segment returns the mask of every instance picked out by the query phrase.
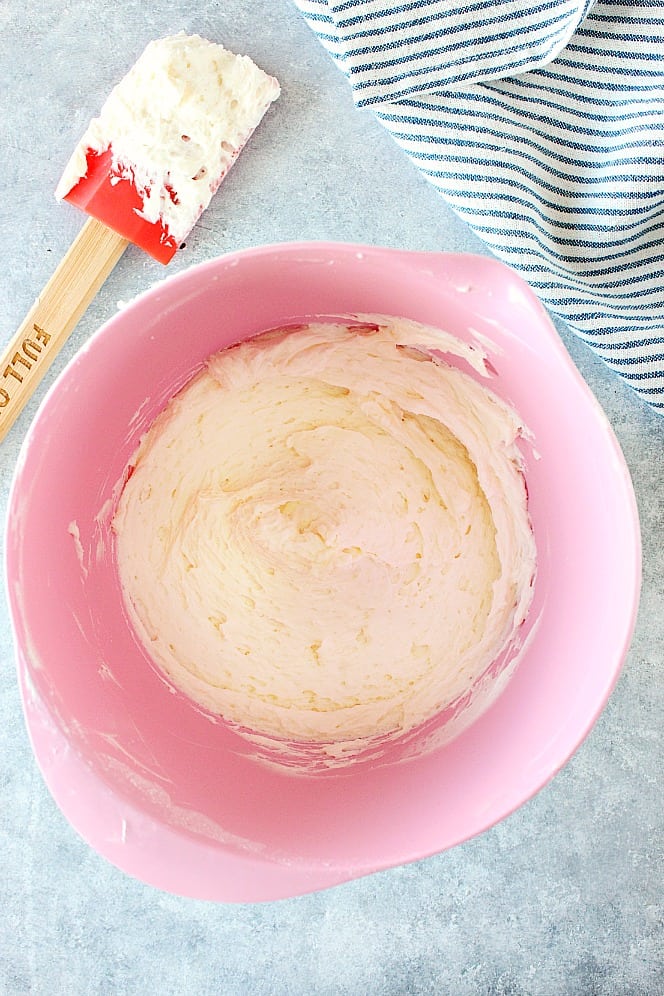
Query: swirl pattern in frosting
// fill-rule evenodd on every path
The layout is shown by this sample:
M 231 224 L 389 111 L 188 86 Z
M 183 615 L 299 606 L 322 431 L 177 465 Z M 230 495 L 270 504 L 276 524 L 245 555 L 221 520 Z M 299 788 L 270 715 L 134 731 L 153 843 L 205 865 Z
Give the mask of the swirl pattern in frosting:
M 484 373 L 484 352 L 429 326 L 384 316 L 359 316 L 356 321 L 324 321 L 272 331 L 218 353 L 170 402 L 141 441 L 114 517 L 118 567 L 128 614 L 151 658 L 179 689 L 204 708 L 253 733 L 286 741 L 359 745 L 409 732 L 466 694 L 511 641 L 531 607 L 536 556 L 518 439 L 524 429 L 518 415 L 458 363 Z

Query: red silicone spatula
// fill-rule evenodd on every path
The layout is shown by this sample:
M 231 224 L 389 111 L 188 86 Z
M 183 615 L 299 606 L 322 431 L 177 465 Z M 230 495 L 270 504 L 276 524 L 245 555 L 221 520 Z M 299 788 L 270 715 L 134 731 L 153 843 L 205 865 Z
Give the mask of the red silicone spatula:
M 58 352 L 130 242 L 167 264 L 205 208 L 272 101 L 279 96 L 279 84 L 244 56 L 238 56 L 202 38 L 179 33 L 150 43 L 125 78 L 113 89 L 98 118 L 93 119 L 75 151 L 56 190 L 57 196 L 79 207 L 90 216 L 0 358 L 0 439 L 5 437 Z
M 143 203 L 134 183 L 125 178 L 123 182 L 118 182 L 113 167 L 113 154 L 109 149 L 100 154 L 90 150 L 86 154 L 86 174 L 65 194 L 63 199 L 85 211 L 88 215 L 112 229 L 126 241 L 135 244 L 159 261 L 166 264 L 171 260 L 178 247 L 174 238 L 161 220 L 147 221 L 141 214 Z

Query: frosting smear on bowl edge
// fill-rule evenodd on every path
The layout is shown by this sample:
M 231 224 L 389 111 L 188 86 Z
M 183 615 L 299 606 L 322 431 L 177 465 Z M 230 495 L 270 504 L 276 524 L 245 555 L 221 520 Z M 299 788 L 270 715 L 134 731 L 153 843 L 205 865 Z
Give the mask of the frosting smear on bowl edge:
M 489 667 L 510 646 L 532 603 L 536 556 L 518 439 L 525 430 L 517 413 L 475 379 L 441 356 L 454 353 L 483 373 L 484 353 L 438 329 L 387 316 L 359 316 L 357 321 L 321 321 L 272 331 L 217 353 L 170 402 L 141 441 L 113 518 L 118 566 L 127 612 L 149 656 L 179 689 L 204 708 L 251 733 L 288 742 L 352 746 L 353 754 L 374 741 L 405 735 L 473 690 Z

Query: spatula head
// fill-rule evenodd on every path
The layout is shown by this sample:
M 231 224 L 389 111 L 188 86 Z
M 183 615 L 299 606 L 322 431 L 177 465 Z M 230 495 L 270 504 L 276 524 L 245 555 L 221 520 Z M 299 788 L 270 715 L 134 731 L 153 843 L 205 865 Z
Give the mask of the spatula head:
M 196 35 L 180 33 L 151 42 L 124 78 L 116 85 L 79 142 L 56 189 L 56 196 L 79 207 L 166 264 L 191 230 L 269 106 L 279 95 L 279 84 L 245 56 L 237 55 Z
M 171 260 L 178 246 L 175 240 L 168 232 L 160 221 L 154 223 L 146 220 L 140 213 L 143 207 L 143 202 L 133 183 L 129 179 L 118 176 L 112 169 L 112 151 L 108 149 L 100 155 L 89 149 L 87 156 L 87 174 L 63 198 L 97 219 L 144 250 L 161 263 L 166 264 Z

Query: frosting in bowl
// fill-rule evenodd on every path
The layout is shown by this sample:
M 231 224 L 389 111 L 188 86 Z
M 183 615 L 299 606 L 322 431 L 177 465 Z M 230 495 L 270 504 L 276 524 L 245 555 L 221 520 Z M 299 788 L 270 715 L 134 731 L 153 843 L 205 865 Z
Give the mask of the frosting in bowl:
M 206 709 L 253 734 L 297 743 L 351 745 L 356 752 L 376 740 L 404 735 L 470 693 L 494 661 L 509 648 L 531 605 L 536 561 L 519 440 L 525 429 L 518 415 L 463 366 L 486 375 L 484 352 L 437 329 L 386 316 L 360 316 L 354 321 L 323 321 L 275 330 L 218 352 L 169 403 L 139 444 L 114 517 L 118 567 L 128 614 L 150 657 L 180 690 Z

